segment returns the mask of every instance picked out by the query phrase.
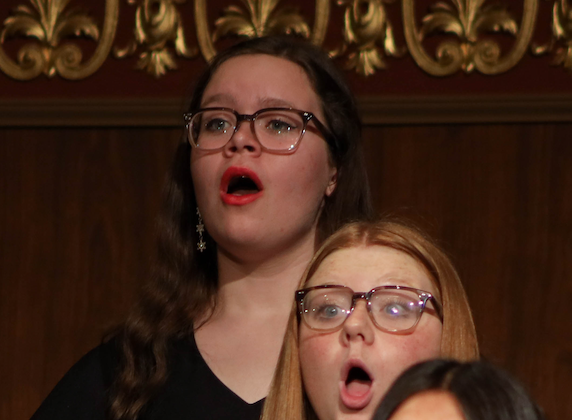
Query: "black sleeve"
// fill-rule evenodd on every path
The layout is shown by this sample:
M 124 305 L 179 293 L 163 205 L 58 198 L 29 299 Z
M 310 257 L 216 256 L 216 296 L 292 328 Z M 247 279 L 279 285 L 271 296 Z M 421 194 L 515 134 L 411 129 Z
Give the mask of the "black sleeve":
M 110 342 L 101 345 L 92 350 L 78 361 L 65 375 L 55 387 L 31 418 L 31 420 L 104 420 L 108 401 L 108 391 L 117 363 L 117 355 L 114 342 Z

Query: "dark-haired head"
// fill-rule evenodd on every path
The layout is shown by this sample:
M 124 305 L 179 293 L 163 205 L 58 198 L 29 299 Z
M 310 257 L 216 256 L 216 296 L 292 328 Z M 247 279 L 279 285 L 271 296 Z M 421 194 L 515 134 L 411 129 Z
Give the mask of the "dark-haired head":
M 271 36 L 248 40 L 237 44 L 218 54 L 214 57 L 205 71 L 198 79 L 188 107 L 188 112 L 192 113 L 200 109 L 204 92 L 213 76 L 223 63 L 237 56 L 262 54 L 282 58 L 295 63 L 303 69 L 320 101 L 325 120 L 324 122 L 331 134 L 326 140 L 333 166 L 337 168 L 337 181 L 335 193 L 326 199 L 318 225 L 319 241 L 323 240 L 347 221 L 370 218 L 373 212 L 361 144 L 361 124 L 354 97 L 342 74 L 325 52 L 308 42 L 289 36 Z M 191 149 L 187 142 L 182 142 L 177 153 L 176 161 L 172 175 L 179 191 L 190 200 L 189 205 L 191 209 L 196 205 L 189 175 L 189 156 Z
M 544 420 L 543 412 L 530 397 L 522 385 L 505 371 L 486 362 L 478 361 L 465 363 L 451 360 L 433 360 L 415 365 L 403 373 L 394 383 L 382 401 L 373 420 L 388 420 L 393 418 L 394 414 L 398 418 L 400 408 L 406 409 L 405 402 L 417 396 L 441 396 L 446 395 L 453 398 L 452 403 L 456 402 L 465 420 Z M 431 410 L 427 405 L 426 409 Z

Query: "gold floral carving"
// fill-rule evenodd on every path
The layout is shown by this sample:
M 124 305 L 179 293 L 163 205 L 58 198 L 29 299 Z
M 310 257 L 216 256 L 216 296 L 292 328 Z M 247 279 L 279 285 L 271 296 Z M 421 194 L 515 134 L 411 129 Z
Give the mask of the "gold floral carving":
M 241 8 L 235 5 L 228 6 L 225 10 L 223 16 L 215 21 L 215 30 L 213 34 L 213 41 L 230 34 L 252 38 L 275 34 L 293 34 L 309 39 L 310 31 L 309 27 L 302 17 L 295 8 L 291 7 L 277 8 L 279 0 L 264 0 L 260 1 L 248 0 L 241 0 L 246 8 Z
M 532 46 L 533 53 L 538 55 L 550 52 L 554 52 L 554 56 L 553 65 L 561 65 L 569 71 L 572 71 L 572 6 L 565 0 L 556 0 L 553 7 L 552 27 L 553 37 L 551 41 L 548 45 L 540 46 Z
M 133 55 L 140 45 L 144 50 L 139 54 L 139 58 L 136 68 L 145 70 L 157 78 L 165 74 L 168 69 L 176 69 L 177 65 L 169 49 L 170 45 L 174 46 L 177 55 L 187 58 L 193 58 L 197 53 L 197 48 L 189 48 L 185 40 L 184 29 L 181 16 L 175 5 L 186 2 L 184 0 L 127 0 L 128 4 L 133 5 L 137 4 L 135 20 L 134 38 L 123 48 L 114 48 L 114 54 L 118 59 Z
M 315 45 L 321 45 L 324 39 L 328 23 L 330 10 L 329 0 L 316 0 L 316 9 L 314 26 L 312 31 L 299 13 L 291 7 L 278 7 L 279 0 L 242 0 L 243 8 L 233 5 L 227 7 L 224 11 L 223 16 L 216 20 L 214 33 L 211 35 L 209 30 L 206 6 L 206 0 L 195 0 L 195 14 L 197 29 L 197 38 L 202 55 L 208 60 L 217 53 L 213 43 L 221 37 L 229 35 L 243 36 L 250 38 L 271 34 L 295 34 L 311 40 Z
M 429 0 L 432 4 L 426 14 L 417 21 L 415 13 L 415 0 L 402 0 L 402 20 L 407 48 L 399 48 L 396 44 L 393 25 L 387 14 L 388 5 L 392 0 L 336 0 L 337 5 L 344 8 L 343 41 L 329 54 L 346 60 L 347 67 L 367 76 L 387 67 L 387 57 L 400 57 L 407 49 L 418 66 L 430 75 L 445 76 L 461 71 L 468 73 L 476 71 L 491 75 L 502 73 L 516 66 L 529 47 L 536 19 L 539 0 L 523 0 L 523 12 L 520 21 L 513 17 L 503 0 Z M 216 54 L 215 44 L 220 38 L 231 36 L 251 38 L 276 33 L 293 34 L 308 39 L 319 47 L 323 44 L 329 23 L 331 0 L 315 0 L 314 27 L 287 0 L 230 0 L 218 18 L 211 22 L 207 15 L 207 0 L 194 0 L 194 16 L 198 47 L 188 47 L 182 18 L 178 8 L 189 0 L 125 0 L 128 5 L 136 6 L 134 34 L 125 46 L 116 46 L 113 52 L 118 59 L 138 53 L 137 67 L 158 78 L 177 66 L 177 57 L 195 58 L 199 50 L 207 61 Z M 56 76 L 73 80 L 86 78 L 100 68 L 108 57 L 115 39 L 119 13 L 119 0 L 105 0 L 105 19 L 102 25 L 86 12 L 72 6 L 80 0 L 20 0 L 23 4 L 15 6 L 0 28 L 0 71 L 17 80 L 31 80 L 43 74 L 50 78 Z M 572 71 L 572 0 L 554 0 L 552 20 L 552 40 L 546 45 L 530 47 L 535 54 L 554 53 L 554 63 Z M 94 52 L 85 58 L 78 37 L 96 44 Z M 512 39 L 511 47 L 501 47 L 496 35 L 502 32 Z M 429 50 L 428 38 L 438 33 L 441 37 L 434 52 Z M 19 51 L 8 53 L 8 43 L 18 37 Z
M 73 9 L 66 9 L 70 0 L 29 0 L 33 7 L 22 5 L 15 7 L 10 15 L 4 22 L 4 26 L 0 35 L 0 44 L 4 45 L 7 39 L 16 37 L 31 38 L 36 40 L 25 44 L 18 52 L 16 61 L 9 57 L 0 46 L 0 68 L 9 76 L 18 80 L 30 80 L 42 74 L 52 77 L 57 74 L 64 78 L 73 80 L 82 79 L 92 74 L 103 64 L 109 53 L 114 36 L 118 18 L 118 0 L 107 0 L 105 22 L 101 34 L 93 19 L 83 12 Z M 98 42 L 97 48 L 89 60 L 83 62 L 82 50 L 76 44 L 63 42 L 74 37 L 83 37 Z
M 538 0 L 524 0 L 523 16 L 520 30 L 504 5 L 485 5 L 485 0 L 450 0 L 450 3 L 440 1 L 431 6 L 430 13 L 423 17 L 421 28 L 416 29 L 414 12 L 414 0 L 403 0 L 403 18 L 406 40 L 410 53 L 418 65 L 429 74 L 437 76 L 451 75 L 461 69 L 468 73 L 474 70 L 490 75 L 504 72 L 515 66 L 524 54 L 530 43 L 535 22 L 538 4 Z M 458 39 L 444 41 L 437 47 L 435 60 L 426 52 L 422 43 L 428 36 L 435 33 L 454 34 Z M 489 37 L 482 35 L 502 31 L 513 35 L 516 39 L 512 48 L 507 54 L 503 55 L 499 44 Z
M 338 0 L 337 5 L 346 7 L 344 17 L 344 28 L 343 33 L 344 41 L 341 47 L 331 52 L 331 56 L 338 57 L 346 54 L 350 47 L 354 50 L 348 53 L 347 62 L 347 68 L 356 70 L 360 74 L 366 76 L 374 74 L 376 70 L 387 68 L 382 55 L 384 51 L 387 56 L 401 56 L 405 53 L 405 49 L 399 49 L 396 45 L 393 33 L 393 27 L 387 16 L 382 0 Z M 384 48 L 382 52 L 379 47 Z

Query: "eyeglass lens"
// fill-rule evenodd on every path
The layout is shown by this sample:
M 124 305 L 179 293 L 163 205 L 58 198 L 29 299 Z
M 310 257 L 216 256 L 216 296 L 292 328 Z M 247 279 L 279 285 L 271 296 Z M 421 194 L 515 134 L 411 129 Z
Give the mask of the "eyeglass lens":
M 301 138 L 305 125 L 305 121 L 297 111 L 289 110 L 269 110 L 260 113 L 255 117 L 255 121 L 251 123 L 257 139 L 264 148 L 272 150 L 281 150 L 285 151 L 293 149 Z M 224 110 L 207 110 L 199 112 L 193 116 L 190 126 L 191 139 L 197 147 L 207 150 L 222 148 L 232 137 L 238 122 L 236 115 L 232 112 Z
M 388 331 L 404 331 L 414 327 L 418 321 L 424 304 L 417 293 L 409 290 L 387 290 L 381 289 L 373 292 L 369 298 L 369 311 L 378 327 Z M 353 303 L 353 291 L 348 288 L 311 289 L 305 296 L 303 302 L 303 317 L 309 327 L 318 330 L 329 330 L 334 329 L 342 325 L 351 312 Z

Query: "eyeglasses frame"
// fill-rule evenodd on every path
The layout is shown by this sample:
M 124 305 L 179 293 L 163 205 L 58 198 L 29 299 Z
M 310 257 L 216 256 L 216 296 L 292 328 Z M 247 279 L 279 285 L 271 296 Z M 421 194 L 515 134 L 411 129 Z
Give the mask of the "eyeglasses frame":
M 332 136 L 330 132 L 327 128 L 314 114 L 310 112 L 288 107 L 278 107 L 264 108 L 257 111 L 253 114 L 241 114 L 231 108 L 223 107 L 209 107 L 202 108 L 193 113 L 184 113 L 183 117 L 186 123 L 185 126 L 189 143 L 195 148 L 210 152 L 218 151 L 223 149 L 233 137 L 238 130 L 242 121 L 249 121 L 251 130 L 256 140 L 263 150 L 269 152 L 277 154 L 290 154 L 296 151 L 306 131 L 307 126 L 310 121 L 313 121 L 316 127 L 324 137 L 327 142 Z M 256 119 L 260 114 L 269 111 L 292 111 L 297 113 L 303 120 L 303 127 L 300 136 L 294 145 L 285 150 L 275 149 L 271 149 L 264 146 L 257 137 L 254 125 Z M 191 133 L 191 126 L 192 118 L 199 113 L 205 111 L 224 111 L 233 113 L 236 118 L 236 123 L 233 128 L 233 132 L 227 142 L 221 147 L 213 149 L 203 149 L 193 139 Z
M 305 324 L 309 328 L 316 331 L 325 332 L 332 332 L 342 328 L 345 323 L 354 310 L 358 300 L 362 299 L 366 301 L 366 306 L 370 319 L 377 328 L 382 331 L 394 334 L 407 334 L 414 330 L 426 309 L 427 302 L 431 301 L 437 315 L 442 323 L 443 321 L 443 311 L 442 306 L 431 293 L 418 289 L 405 286 L 393 285 L 379 286 L 367 292 L 356 292 L 349 287 L 341 285 L 332 285 L 328 284 L 315 286 L 298 290 L 294 293 L 298 308 L 298 316 Z M 379 325 L 376 321 L 371 311 L 371 303 L 370 298 L 377 290 L 405 290 L 414 292 L 418 294 L 419 298 L 423 303 L 416 321 L 414 325 L 405 330 L 390 330 Z M 339 326 L 329 329 L 322 329 L 311 327 L 305 319 L 304 314 L 304 298 L 310 291 L 321 289 L 341 289 L 339 288 L 348 289 L 353 292 L 352 299 L 352 305 L 344 320 Z

